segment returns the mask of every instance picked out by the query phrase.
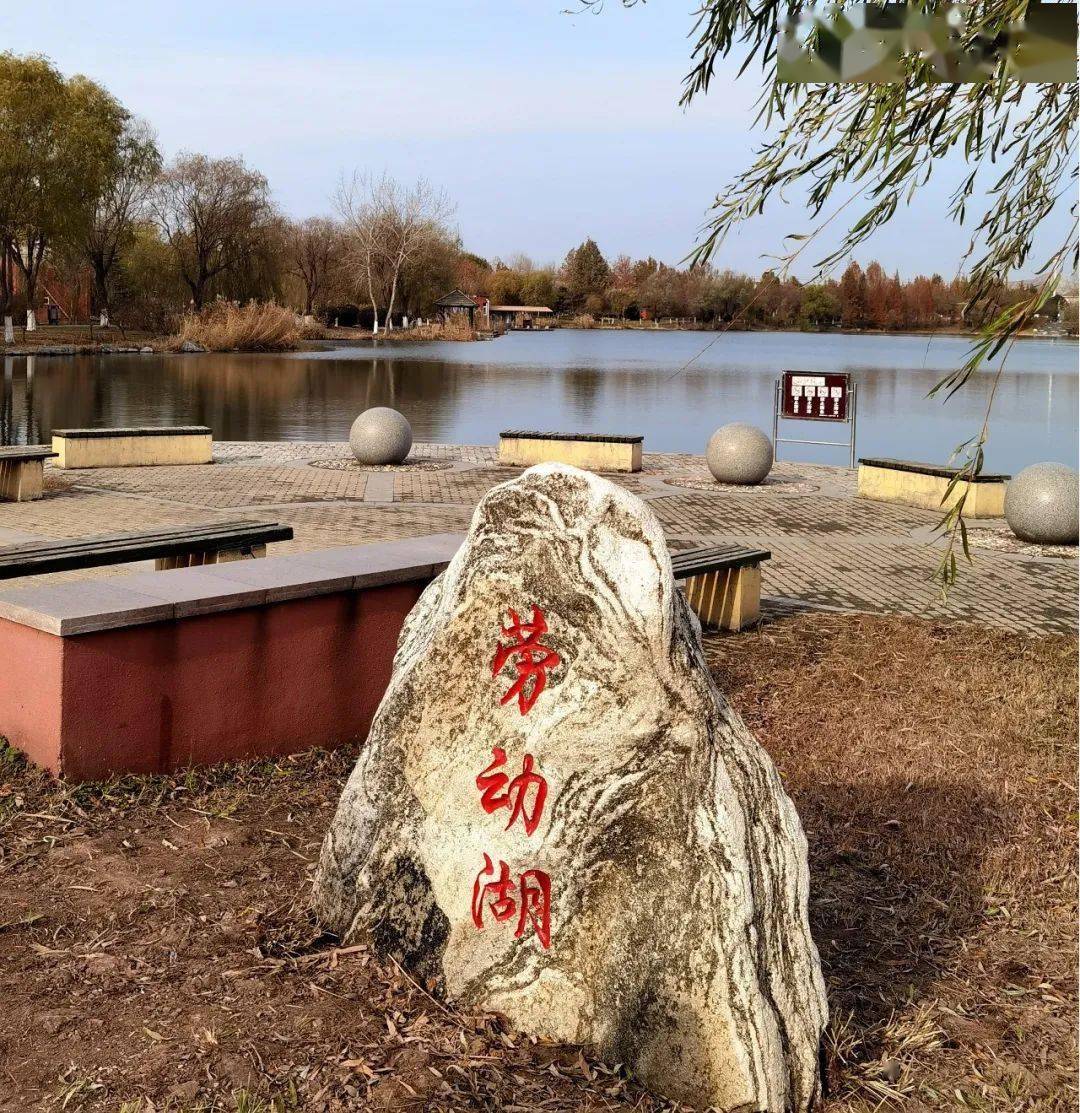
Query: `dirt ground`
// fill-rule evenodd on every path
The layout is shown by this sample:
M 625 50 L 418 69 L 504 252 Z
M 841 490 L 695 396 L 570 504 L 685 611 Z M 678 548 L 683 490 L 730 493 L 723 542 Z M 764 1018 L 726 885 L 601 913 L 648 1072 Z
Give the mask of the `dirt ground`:
M 25 769 L 9 752 L 0 761 L 0 1111 L 67 1110 L 276 1113 L 292 1110 L 657 1110 L 666 1108 L 623 1075 L 570 1047 L 539 1044 L 510 1031 L 495 1017 L 462 1015 L 432 999 L 398 969 L 320 936 L 305 905 L 315 855 L 353 754 L 310 754 L 286 761 L 64 790 Z M 827 1113 L 887 1109 L 1076 1110 L 1076 640 L 1031 640 L 996 632 L 895 619 L 818 614 L 773 622 L 756 632 L 707 641 L 716 678 L 775 759 L 807 829 L 811 853 L 812 922 L 830 990 Z

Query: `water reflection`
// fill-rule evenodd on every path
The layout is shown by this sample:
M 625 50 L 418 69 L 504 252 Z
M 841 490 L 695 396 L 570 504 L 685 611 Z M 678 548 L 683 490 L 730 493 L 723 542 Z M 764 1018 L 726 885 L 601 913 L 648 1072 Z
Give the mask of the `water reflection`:
M 245 354 L 4 358 L 0 406 L 0 443 L 46 442 L 53 428 L 93 425 L 206 424 L 223 440 L 343 440 L 356 413 L 372 405 L 391 405 L 408 415 L 418 440 L 492 444 L 503 427 L 644 432 L 648 449 L 700 451 L 712 430 L 724 421 L 745 420 L 770 429 L 773 381 L 780 369 L 850 371 L 860 384 L 859 453 L 940 460 L 979 428 L 992 377 L 983 374 L 945 406 L 925 396 L 943 372 L 962 358 L 967 342 L 956 338 L 809 336 L 797 334 L 745 334 L 723 337 L 681 373 L 674 373 L 710 339 L 702 334 L 571 332 L 512 335 L 490 343 L 421 345 L 275 356 Z M 986 466 L 1011 472 L 1039 458 L 1076 464 L 1078 383 L 1075 344 L 1034 341 L 1018 344 L 999 385 Z M 844 463 L 843 450 L 788 446 L 784 453 L 804 459 Z M 786 422 L 783 435 L 843 440 L 843 430 L 822 436 L 822 427 Z

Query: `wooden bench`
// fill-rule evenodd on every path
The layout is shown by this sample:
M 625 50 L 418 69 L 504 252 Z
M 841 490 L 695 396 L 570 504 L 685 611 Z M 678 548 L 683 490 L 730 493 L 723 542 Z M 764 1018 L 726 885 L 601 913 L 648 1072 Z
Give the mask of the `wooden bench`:
M 186 527 L 171 527 L 143 532 L 95 536 L 74 540 L 51 540 L 26 543 L 0 548 L 0 580 L 33 575 L 153 559 L 158 570 L 208 565 L 266 556 L 266 543 L 293 539 L 293 528 L 275 523 L 241 520 Z
M 704 627 L 721 628 L 736 631 L 757 620 L 760 614 L 761 562 L 772 558 L 768 550 L 748 548 L 735 544 L 721 544 L 670 553 L 675 580 L 683 580 L 686 599 Z
M 950 509 L 966 491 L 964 514 L 970 518 L 999 518 L 1004 516 L 1004 501 L 1006 486 L 1010 476 L 999 474 L 980 474 L 971 482 L 958 483 L 949 494 L 949 485 L 959 472 L 958 468 L 887 458 L 860 458 L 858 472 L 858 496 L 874 500 L 896 502 L 920 508 L 942 511 Z
M 29 445 L 25 446 L 0 446 L 0 501 L 28 501 L 41 498 L 43 489 L 43 460 L 57 455 L 49 445 Z
M 137 427 L 52 430 L 52 446 L 58 457 L 57 466 L 61 468 L 86 468 L 136 466 L 205 464 L 212 463 L 212 432 L 206 426 L 179 426 L 175 427 Z
M 564 463 L 595 471 L 637 472 L 641 470 L 643 435 L 618 435 L 507 430 L 500 433 L 499 463 L 525 467 L 544 462 Z

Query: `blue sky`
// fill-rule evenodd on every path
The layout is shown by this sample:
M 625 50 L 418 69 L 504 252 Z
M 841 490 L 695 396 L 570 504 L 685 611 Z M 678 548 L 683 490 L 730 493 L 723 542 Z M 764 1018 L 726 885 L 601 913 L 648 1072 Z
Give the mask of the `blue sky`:
M 280 207 L 295 216 L 332 211 L 330 198 L 343 173 L 386 170 L 405 181 L 423 174 L 457 201 L 456 220 L 467 247 L 491 258 L 523 251 L 539 262 L 560 261 L 569 248 L 591 234 L 610 258 L 621 252 L 677 262 L 691 249 L 713 195 L 749 160 L 760 135 L 751 134 L 757 75 L 734 81 L 735 63 L 721 68 L 710 94 L 686 112 L 677 106 L 681 79 L 689 64 L 690 4 L 682 0 L 654 0 L 627 10 L 612 0 L 599 15 L 565 12 L 576 0 L 312 0 L 307 1 L 155 0 L 150 4 L 97 0 L 88 4 L 42 0 L 32 5 L 6 5 L 0 16 L 0 41 L 7 50 L 45 53 L 65 72 L 83 72 L 108 86 L 129 108 L 155 125 L 165 154 L 188 148 L 217 156 L 238 154 L 267 174 Z M 903 273 L 956 273 L 968 237 L 942 217 L 949 182 L 959 176 L 959 163 L 884 230 L 866 254 Z M 762 216 L 727 241 L 716 263 L 757 273 L 788 232 L 805 231 L 806 221 L 797 203 Z

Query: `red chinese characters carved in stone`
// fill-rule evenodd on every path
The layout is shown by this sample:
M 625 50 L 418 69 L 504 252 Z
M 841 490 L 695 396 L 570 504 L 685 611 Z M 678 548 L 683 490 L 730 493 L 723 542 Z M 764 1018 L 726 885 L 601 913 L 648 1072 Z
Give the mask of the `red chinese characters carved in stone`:
M 509 808 L 511 814 L 504 829 L 508 830 L 520 816 L 527 836 L 533 834 L 539 822 L 548 791 L 546 779 L 534 770 L 534 757 L 529 754 L 524 754 L 521 773 L 511 780 L 505 772 L 496 771 L 507 762 L 505 751 L 500 747 L 495 747 L 492 752 L 494 761 L 476 778 L 476 784 L 481 793 L 481 806 L 489 815 L 502 808 Z
M 496 877 L 495 867 L 489 855 L 484 853 L 484 866 L 474 882 L 472 898 L 472 915 L 475 926 L 482 930 L 484 926 L 484 911 L 488 911 L 499 923 L 517 916 L 515 938 L 522 938 L 528 926 L 532 928 L 544 949 L 550 947 L 550 878 L 545 872 L 534 869 L 523 871 L 516 884 L 512 881 L 507 863 L 500 859 L 497 879 L 485 882 L 485 877 Z
M 508 643 L 499 643 L 492 664 L 492 675 L 497 676 L 508 661 L 512 660 L 517 674 L 516 679 L 500 701 L 504 705 L 516 696 L 521 715 L 527 714 L 546 686 L 547 672 L 562 662 L 559 655 L 539 640 L 548 630 L 544 614 L 539 607 L 533 604 L 531 621 L 522 621 L 515 610 L 508 609 L 510 624 L 502 628 L 502 634 L 513 639 Z

